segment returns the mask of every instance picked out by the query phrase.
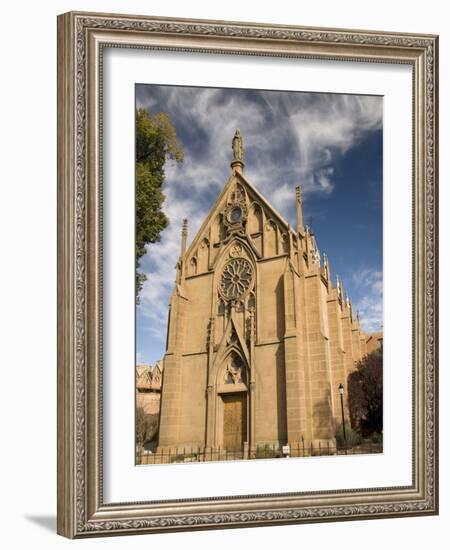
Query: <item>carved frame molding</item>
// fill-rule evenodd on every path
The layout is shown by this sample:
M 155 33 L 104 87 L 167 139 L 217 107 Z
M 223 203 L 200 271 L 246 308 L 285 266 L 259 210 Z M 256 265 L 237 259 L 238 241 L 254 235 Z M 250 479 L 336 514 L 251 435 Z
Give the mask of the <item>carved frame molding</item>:
M 437 256 L 437 190 L 438 36 L 258 24 L 71 12 L 58 17 L 58 533 L 71 538 L 103 535 L 249 526 L 434 514 L 438 513 L 437 370 L 438 365 Z M 405 63 L 413 66 L 413 211 L 413 304 L 413 364 L 414 417 L 413 422 L 413 483 L 410 487 L 254 495 L 170 501 L 104 504 L 102 495 L 102 217 L 101 95 L 102 75 L 102 49 L 107 46 L 263 56 L 292 57 L 373 62 Z

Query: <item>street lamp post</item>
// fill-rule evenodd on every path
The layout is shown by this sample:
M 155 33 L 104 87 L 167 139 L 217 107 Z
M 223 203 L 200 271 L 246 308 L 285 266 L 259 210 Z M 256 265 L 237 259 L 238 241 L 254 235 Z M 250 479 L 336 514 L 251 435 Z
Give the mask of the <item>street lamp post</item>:
M 345 447 L 347 446 L 346 433 L 345 423 L 344 414 L 343 397 L 344 391 L 344 387 L 342 383 L 340 383 L 338 387 L 340 396 L 341 407 L 342 423 L 343 431 L 344 443 Z

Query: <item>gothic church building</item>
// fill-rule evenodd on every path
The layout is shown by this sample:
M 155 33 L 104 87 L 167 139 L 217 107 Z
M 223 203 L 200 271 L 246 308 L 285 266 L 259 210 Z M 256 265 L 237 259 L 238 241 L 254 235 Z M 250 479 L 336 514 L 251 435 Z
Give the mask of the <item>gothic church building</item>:
M 347 376 L 366 353 L 366 335 L 361 332 L 358 318 L 354 318 L 351 304 L 338 280 L 333 286 L 327 259 L 320 256 L 314 236 L 303 222 L 301 190 L 296 189 L 297 227 L 293 228 L 256 189 L 244 175 L 242 138 L 238 130 L 233 140 L 233 159 L 229 178 L 190 246 L 186 250 L 187 220 L 183 222 L 181 252 L 176 271 L 176 280 L 170 303 L 166 352 L 164 358 L 158 449 L 162 451 L 188 452 L 199 449 L 212 452 L 222 449 L 250 452 L 266 445 L 335 446 L 335 426 L 341 423 L 341 406 L 338 386 L 343 384 L 345 397 Z

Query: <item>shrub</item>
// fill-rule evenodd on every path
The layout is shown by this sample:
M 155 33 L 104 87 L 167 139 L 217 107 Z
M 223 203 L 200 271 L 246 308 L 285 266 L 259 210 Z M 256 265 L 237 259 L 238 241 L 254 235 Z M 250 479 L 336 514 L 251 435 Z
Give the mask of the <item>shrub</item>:
M 170 457 L 170 463 L 187 462 L 192 462 L 197 461 L 198 456 L 194 453 L 191 453 L 187 454 L 177 454 L 173 456 Z
M 258 446 L 256 450 L 256 453 L 255 458 L 259 459 L 266 458 L 275 458 L 279 456 L 278 451 L 272 447 L 268 444 L 263 445 L 265 446 Z
M 158 429 L 158 415 L 154 415 L 148 414 L 144 411 L 143 407 L 140 406 L 136 408 L 136 422 L 135 426 L 136 430 L 136 445 L 141 448 L 144 444 L 152 439 L 156 436 Z
M 336 439 L 336 444 L 337 448 L 350 448 L 360 444 L 362 442 L 362 438 L 360 434 L 351 428 L 350 424 L 346 422 L 345 425 L 345 433 L 346 437 L 344 441 L 344 436 L 342 424 L 339 424 L 336 429 L 335 435 Z
M 383 428 L 383 357 L 381 350 L 376 350 L 363 358 L 358 362 L 356 370 L 351 373 L 348 377 L 348 401 L 352 428 L 358 430 L 365 438 L 376 432 L 380 433 Z
M 369 438 L 367 438 L 367 441 L 371 443 L 377 444 L 381 444 L 383 441 L 383 434 L 378 432 L 373 432 Z

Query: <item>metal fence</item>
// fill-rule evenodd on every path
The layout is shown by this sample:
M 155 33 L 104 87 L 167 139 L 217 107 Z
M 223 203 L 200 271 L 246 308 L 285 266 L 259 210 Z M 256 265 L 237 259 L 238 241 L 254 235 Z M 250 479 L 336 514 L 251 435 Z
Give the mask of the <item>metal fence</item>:
M 280 458 L 293 458 L 317 456 L 350 455 L 383 453 L 382 443 L 364 443 L 350 447 L 338 447 L 327 444 L 306 446 L 301 444 L 280 446 L 276 445 L 266 445 L 251 449 L 236 450 L 222 449 L 189 449 L 169 449 L 156 452 L 144 451 L 136 454 L 136 464 L 142 465 L 155 464 L 187 463 L 217 461 Z

